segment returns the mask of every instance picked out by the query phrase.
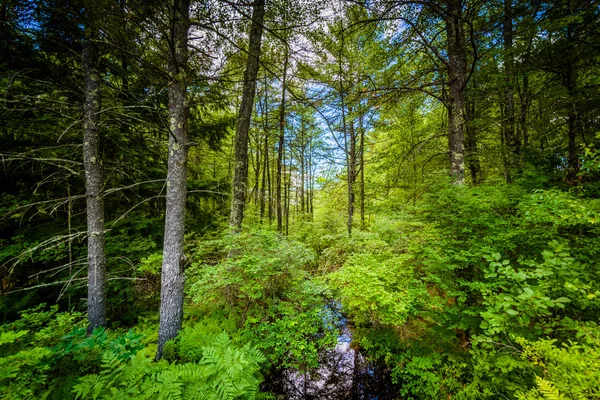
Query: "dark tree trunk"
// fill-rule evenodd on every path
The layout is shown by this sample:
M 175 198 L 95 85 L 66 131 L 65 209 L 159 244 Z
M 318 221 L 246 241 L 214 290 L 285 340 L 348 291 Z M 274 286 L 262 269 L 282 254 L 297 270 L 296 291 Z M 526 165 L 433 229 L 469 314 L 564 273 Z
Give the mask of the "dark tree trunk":
M 312 160 L 313 148 L 312 137 L 309 137 L 309 143 L 308 166 L 308 197 L 307 210 L 310 214 L 310 220 L 313 221 L 313 169 Z
M 568 136 L 567 179 L 572 182 L 574 182 L 580 169 L 579 155 L 577 147 L 577 138 L 581 135 L 580 130 L 579 112 L 577 100 L 578 92 L 575 61 L 572 54 L 575 43 L 575 37 L 572 26 L 568 24 L 566 32 L 568 45 L 567 47 L 568 51 L 567 60 L 573 60 L 573 62 L 568 62 L 566 66 L 565 77 L 565 85 L 568 91 L 569 99 L 567 118 L 568 130 Z M 569 6 L 568 13 L 569 17 L 573 12 Z
M 106 327 L 106 265 L 104 223 L 104 204 L 102 196 L 103 184 L 99 133 L 101 106 L 101 78 L 98 66 L 99 59 L 96 42 L 99 38 L 99 31 L 96 25 L 94 7 L 89 7 L 86 11 L 88 22 L 85 27 L 86 31 L 82 54 L 82 62 L 84 77 L 84 121 L 83 148 L 86 192 L 87 234 L 88 256 L 88 297 L 87 301 L 88 315 L 88 333 L 92 332 L 96 327 Z
M 353 163 L 351 154 L 352 152 L 349 145 L 346 110 L 343 76 L 344 76 L 343 65 L 344 31 L 342 28 L 341 35 L 341 40 L 338 58 L 339 89 L 342 129 L 342 133 L 344 140 L 344 150 L 346 158 L 347 182 L 347 193 L 348 197 L 347 212 L 347 230 L 349 237 L 352 233 L 352 226 L 354 201 L 353 180 Z M 350 134 L 352 138 L 353 135 L 353 126 L 351 126 L 352 131 Z M 352 147 L 354 144 L 350 144 Z
M 300 185 L 299 192 L 300 198 L 300 210 L 303 215 L 305 212 L 305 146 L 305 139 L 304 122 L 302 119 L 301 124 L 301 128 L 300 151 Z
M 365 228 L 365 182 L 364 178 L 365 176 L 364 151 L 365 131 L 363 121 L 363 115 L 361 114 L 359 118 L 360 138 L 359 153 L 360 161 L 359 159 L 360 175 L 360 209 L 361 229 L 364 230 Z
M 348 201 L 348 215 L 347 226 L 349 236 L 352 232 L 352 228 L 354 212 L 354 206 L 355 198 L 354 185 L 356 177 L 356 144 L 354 126 L 354 122 L 352 119 L 348 125 L 349 140 L 348 159 L 347 177 Z
M 503 62 L 504 66 L 504 102 L 503 106 L 504 112 L 502 123 L 504 139 L 506 146 L 506 159 L 507 163 L 506 180 L 510 183 L 514 173 L 518 172 L 521 143 L 515 131 L 514 92 L 514 66 L 513 41 L 512 0 L 504 0 L 503 36 L 504 54 Z
M 285 145 L 282 150 L 283 158 L 282 163 L 283 163 L 282 167 L 283 171 L 282 182 L 283 195 L 282 218 L 282 230 L 287 236 L 288 230 L 288 192 L 287 177 L 286 158 Z
M 448 123 L 449 143 L 450 165 L 450 174 L 455 184 L 464 184 L 464 126 L 465 122 L 463 94 L 466 83 L 467 70 L 466 49 L 463 25 L 461 15 L 462 0 L 448 0 L 447 5 L 446 27 L 447 33 L 448 69 L 449 80 Z
M 264 140 L 263 155 L 263 169 L 261 187 L 260 214 L 260 220 L 262 224 L 265 213 L 265 209 L 267 200 L 267 189 L 266 185 L 268 180 L 270 186 L 269 168 L 269 153 L 268 138 L 269 134 L 268 125 L 268 88 L 266 76 L 266 70 L 265 73 L 264 97 L 263 124 Z M 270 209 L 269 212 L 270 215 Z
M 520 101 L 520 107 L 519 124 L 521 132 L 520 133 L 523 140 L 523 146 L 525 150 L 522 154 L 526 152 L 529 145 L 529 133 L 527 123 L 528 116 L 529 110 L 529 93 L 528 76 L 525 74 L 523 77 L 523 84 L 521 92 Z
M 233 190 L 229 223 L 235 230 L 240 230 L 242 225 L 246 198 L 246 192 L 248 176 L 248 140 L 250 123 L 254 102 L 257 76 L 259 69 L 259 61 L 263 26 L 265 11 L 265 0 L 259 0 L 253 7 L 252 22 L 249 37 L 249 51 L 246 68 L 244 75 L 244 81 L 242 93 L 242 100 L 240 106 L 236 129 L 235 150 L 235 161 L 233 181 Z
M 481 181 L 481 169 L 477 145 L 477 132 L 473 123 L 475 119 L 476 107 L 475 101 L 472 99 L 467 99 L 465 107 L 466 118 L 469 123 L 465 125 L 465 142 L 466 162 L 471 178 L 472 185 L 478 185 Z
M 260 152 L 261 144 L 260 135 L 257 134 L 256 143 L 256 154 L 254 170 L 255 174 L 254 185 L 253 189 L 254 197 L 254 202 L 255 206 L 258 206 L 259 196 L 259 189 L 260 169 L 261 165 L 260 161 L 261 157 L 260 156 L 261 150 Z
M 572 67 L 567 67 L 567 87 L 570 101 L 569 110 L 567 114 L 568 134 L 568 138 L 567 177 L 570 181 L 574 181 L 580 169 L 579 160 L 579 156 L 577 146 L 577 138 L 579 135 L 579 119 L 576 102 L 576 86 L 575 75 Z
M 169 39 L 171 43 L 168 67 L 171 80 L 168 96 L 169 119 L 170 124 L 165 220 L 165 228 L 161 282 L 161 295 L 158 343 L 156 359 L 160 359 L 166 342 L 176 337 L 182 325 L 185 275 L 184 237 L 187 187 L 186 189 L 188 153 L 188 126 L 189 108 L 187 98 L 186 74 L 188 57 L 189 0 L 174 0 L 172 32 Z
M 288 51 L 286 47 L 282 83 L 282 87 L 281 100 L 279 114 L 279 126 L 280 130 L 279 134 L 278 153 L 276 192 L 277 223 L 277 228 L 280 233 L 283 231 L 283 210 L 284 204 L 282 204 L 282 170 L 283 158 L 285 150 L 285 106 L 287 77 L 288 57 Z

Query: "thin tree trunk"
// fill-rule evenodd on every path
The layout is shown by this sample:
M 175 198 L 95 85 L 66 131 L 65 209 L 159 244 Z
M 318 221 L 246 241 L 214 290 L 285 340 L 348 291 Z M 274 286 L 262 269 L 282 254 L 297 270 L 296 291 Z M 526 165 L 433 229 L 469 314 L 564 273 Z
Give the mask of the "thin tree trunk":
M 365 228 L 365 176 L 364 151 L 365 131 L 363 121 L 363 115 L 362 112 L 359 118 L 360 138 L 360 145 L 359 149 L 360 165 L 360 209 L 361 229 L 364 230 Z
M 259 196 L 259 190 L 260 168 L 261 165 L 260 160 L 260 151 L 261 145 L 260 136 L 257 132 L 256 145 L 256 154 L 254 170 L 255 170 L 255 175 L 253 191 L 254 195 L 254 202 L 255 206 L 258 206 Z
M 161 282 L 161 295 L 157 358 L 161 359 L 166 342 L 176 337 L 182 325 L 185 275 L 184 236 L 187 189 L 186 185 L 188 156 L 188 125 L 189 109 L 187 95 L 186 75 L 188 58 L 189 0 L 173 0 L 173 25 L 168 69 L 172 81 L 169 87 L 168 99 L 169 117 L 170 125 L 165 220 L 165 228 Z
M 476 129 L 473 123 L 475 119 L 476 107 L 475 101 L 471 98 L 467 98 L 465 109 L 466 117 L 469 123 L 465 125 L 465 142 L 466 162 L 470 173 L 472 185 L 476 185 L 479 184 L 481 180 L 481 169 L 477 146 L 477 134 Z
M 88 334 L 98 327 L 106 327 L 106 264 L 104 222 L 103 181 L 99 134 L 101 105 L 101 77 L 98 68 L 99 59 L 97 47 L 95 42 L 99 39 L 99 31 L 96 25 L 95 16 L 95 7 L 91 6 L 86 9 L 88 21 L 82 55 L 82 62 L 84 77 L 84 122 L 83 147 L 86 193 L 86 197 L 88 261 Z
M 348 201 L 347 208 L 347 230 L 349 237 L 352 232 L 353 204 L 354 194 L 352 184 L 352 170 L 350 152 L 348 145 L 347 128 L 345 106 L 345 100 L 343 80 L 343 59 L 342 61 L 344 44 L 344 31 L 342 28 L 341 33 L 341 39 L 338 60 L 339 88 L 342 124 L 342 132 L 344 140 L 344 150 L 346 158 L 347 182 Z
M 244 83 L 242 93 L 242 100 L 240 106 L 236 129 L 235 152 L 235 162 L 233 182 L 233 190 L 229 223 L 235 230 L 240 230 L 242 225 L 244 213 L 248 175 L 248 139 L 251 116 L 253 108 L 256 88 L 256 82 L 259 69 L 259 61 L 264 17 L 265 13 L 265 0 L 258 0 L 253 7 L 252 22 L 249 37 L 249 51 L 244 78 Z
M 301 214 L 305 214 L 305 141 L 304 134 L 305 136 L 304 126 L 304 122 L 302 119 L 301 124 L 301 132 L 300 155 L 300 188 L 299 192 L 300 198 L 300 208 Z
M 354 122 L 355 121 L 351 120 L 348 125 L 349 139 L 349 153 L 348 158 L 349 162 L 348 173 L 348 180 L 347 184 L 348 188 L 348 231 L 349 235 L 351 234 L 353 221 L 355 196 L 354 186 L 356 175 L 356 144 L 354 126 Z M 350 107 L 349 113 L 352 112 Z
M 514 66 L 513 43 L 512 0 L 504 0 L 503 38 L 504 50 L 504 57 L 503 61 L 504 67 L 504 106 L 503 130 L 504 138 L 507 149 L 507 166 L 506 179 L 509 184 L 512 180 L 512 175 L 518 170 L 520 147 L 520 142 L 518 137 L 515 133 L 514 93 Z
M 67 183 L 67 194 L 68 198 L 67 205 L 67 220 L 69 240 L 68 241 L 68 257 L 69 267 L 68 271 L 69 275 L 68 275 L 70 280 L 72 277 L 73 256 L 72 247 L 72 215 L 73 211 L 72 206 L 72 200 L 71 195 L 70 184 L 67 177 L 66 185 Z M 69 291 L 67 299 L 68 299 L 68 311 L 71 311 L 71 295 Z
M 268 177 L 269 171 L 269 157 L 268 134 L 268 86 L 267 82 L 266 71 L 265 72 L 264 97 L 263 124 L 264 140 L 263 155 L 264 153 L 263 162 L 263 169 L 261 187 L 260 216 L 260 222 L 262 223 L 265 213 L 266 200 L 267 190 L 266 186 L 268 179 L 270 187 L 270 177 Z
M 449 139 L 450 167 L 450 174 L 454 183 L 460 185 L 464 183 L 464 126 L 465 122 L 463 94 L 466 83 L 466 49 L 463 26 L 461 16 L 461 12 L 462 0 L 448 0 L 448 5 L 446 21 L 447 37 L 447 48 L 449 59 L 448 65 L 449 83 L 448 127 Z
M 288 50 L 286 47 L 282 83 L 282 88 L 279 118 L 280 133 L 279 136 L 278 159 L 277 169 L 276 196 L 277 218 L 277 228 L 280 233 L 283 231 L 283 208 L 284 204 L 282 204 L 282 169 L 283 157 L 285 150 L 284 146 L 285 140 L 285 106 L 287 77 L 288 57 Z
M 523 85 L 521 97 L 520 102 L 520 109 L 519 122 L 521 131 L 521 135 L 523 139 L 523 146 L 526 150 L 529 145 L 529 135 L 527 123 L 527 118 L 529 111 L 529 93 L 528 76 L 525 74 L 523 77 Z
M 308 197 L 307 210 L 310 214 L 310 220 L 313 221 L 313 169 L 312 160 L 313 150 L 312 135 L 309 138 L 308 173 L 309 174 L 308 179 Z
M 283 172 L 283 196 L 282 219 L 282 231 L 287 235 L 288 229 L 287 231 L 288 219 L 288 204 L 287 175 L 286 160 L 286 156 L 285 145 L 282 150 L 283 154 L 283 166 L 282 164 Z
M 569 97 L 569 107 L 567 115 L 568 135 L 567 180 L 574 182 L 580 169 L 579 156 L 577 145 L 577 138 L 581 135 L 580 131 L 579 114 L 577 101 L 578 89 L 577 84 L 576 67 L 573 63 L 569 63 L 566 67 L 565 82 Z M 575 39 L 572 25 L 568 25 L 566 31 L 567 41 L 570 45 L 567 51 L 571 54 Z M 571 3 L 568 3 L 569 7 L 568 12 L 568 16 L 574 15 L 570 7 Z M 572 57 L 567 57 L 567 59 L 572 59 Z
M 276 175 L 277 175 L 275 171 L 273 171 L 274 167 L 270 165 L 269 172 L 269 183 L 268 181 L 269 189 L 269 220 L 271 223 L 274 219 L 276 214 L 275 205 L 276 207 L 275 198 L 275 189 L 274 191 L 275 183 Z M 269 151 L 273 154 L 272 155 L 269 160 L 275 160 L 276 154 L 275 146 L 270 147 Z M 271 163 L 275 165 L 275 162 Z

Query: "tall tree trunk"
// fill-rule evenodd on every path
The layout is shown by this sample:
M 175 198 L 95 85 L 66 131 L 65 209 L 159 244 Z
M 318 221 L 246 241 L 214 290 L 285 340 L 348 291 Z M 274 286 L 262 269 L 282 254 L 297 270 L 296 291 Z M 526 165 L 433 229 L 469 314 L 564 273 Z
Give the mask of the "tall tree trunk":
M 282 89 L 279 113 L 279 125 L 280 131 L 279 135 L 278 154 L 276 192 L 277 223 L 277 228 L 280 233 L 283 231 L 283 210 L 284 204 L 282 204 L 282 171 L 283 157 L 285 150 L 285 108 L 286 92 L 287 78 L 288 56 L 288 50 L 286 46 L 282 83 Z
M 512 175 L 518 171 L 520 152 L 520 141 L 515 132 L 514 92 L 514 70 L 512 4 L 512 0 L 504 0 L 503 36 L 504 54 L 503 62 L 504 66 L 504 116 L 502 123 L 504 139 L 506 146 L 507 171 L 506 176 L 507 182 L 512 182 Z
M 233 181 L 233 190 L 229 223 L 235 230 L 240 230 L 242 225 L 246 198 L 246 192 L 248 176 L 248 142 L 249 130 L 255 95 L 257 75 L 259 70 L 259 61 L 263 26 L 265 11 L 265 0 L 258 0 L 253 7 L 252 20 L 249 37 L 249 51 L 244 78 L 242 96 L 236 129 L 235 152 L 235 163 Z
M 275 209 L 276 205 L 275 196 L 275 189 L 274 191 L 276 176 L 278 174 L 274 171 L 275 165 L 270 165 L 269 172 L 268 190 L 269 192 L 269 221 L 271 222 L 275 219 L 276 215 L 276 211 Z M 269 160 L 273 160 L 273 163 L 269 163 L 271 164 L 275 164 L 276 154 L 275 146 L 270 146 L 269 150 L 272 154 Z
M 267 178 L 270 186 L 269 168 L 269 164 L 268 127 L 268 88 L 266 76 L 266 70 L 265 72 L 265 83 L 263 119 L 264 144 L 263 151 L 263 167 L 261 187 L 260 217 L 261 224 L 265 214 L 265 208 L 267 200 L 266 198 L 267 192 Z
M 354 121 L 352 120 L 348 123 L 349 140 L 348 161 L 349 161 L 347 181 L 348 191 L 348 218 L 347 222 L 348 226 L 348 233 L 351 234 L 353 221 L 355 197 L 354 186 L 356 175 L 356 143 L 354 125 Z M 352 109 L 350 108 L 349 112 L 351 113 Z
M 261 159 L 260 155 L 261 143 L 260 136 L 257 132 L 256 143 L 256 154 L 254 170 L 255 174 L 253 191 L 254 195 L 254 202 L 255 206 L 258 206 L 259 196 L 259 183 L 261 165 L 260 160 Z
M 472 185 L 476 185 L 479 184 L 481 180 L 481 169 L 477 146 L 477 134 L 476 129 L 473 123 L 475 119 L 476 108 L 476 104 L 474 100 L 470 98 L 467 98 L 465 108 L 466 118 L 469 123 L 465 125 L 465 142 L 466 162 L 470 173 Z
M 301 214 L 305 214 L 305 146 L 305 137 L 304 120 L 301 120 L 301 130 L 300 157 L 300 186 L 299 190 L 300 200 L 300 208 Z
M 345 106 L 346 108 L 343 78 L 343 60 L 344 38 L 344 30 L 341 28 L 341 38 L 338 56 L 339 91 L 340 99 L 340 104 L 342 124 L 342 133 L 344 140 L 344 150 L 346 158 L 347 182 L 347 193 L 348 197 L 347 212 L 347 230 L 349 237 L 352 233 L 352 226 L 354 199 L 352 169 L 351 151 L 348 145 L 348 133 Z
M 466 47 L 462 19 L 461 14 L 462 0 L 449 0 L 447 3 L 447 14 L 446 19 L 448 62 L 449 87 L 448 122 L 450 165 L 450 174 L 454 183 L 459 185 L 464 183 L 464 126 L 465 122 L 464 107 L 464 89 L 466 84 L 467 66 Z
M 529 111 L 529 92 L 528 77 L 526 72 L 523 77 L 523 82 L 520 99 L 520 107 L 519 124 L 521 132 L 521 136 L 523 140 L 524 153 L 526 152 L 529 145 L 529 135 L 527 123 L 527 118 Z
M 579 135 L 579 117 L 576 102 L 576 91 L 577 89 L 574 68 L 570 66 L 567 67 L 566 84 L 569 96 L 569 110 L 567 114 L 568 136 L 567 178 L 571 181 L 574 181 L 579 171 L 579 156 L 577 148 L 577 138 Z
M 359 159 L 360 167 L 360 209 L 361 229 L 364 230 L 365 228 L 365 182 L 364 175 L 365 177 L 364 151 L 365 131 L 363 121 L 363 116 L 362 112 L 359 118 L 360 138 L 359 153 L 360 161 Z
M 572 54 L 575 43 L 575 36 L 572 25 L 569 24 L 566 31 L 568 47 L 566 60 L 573 60 L 573 62 L 567 62 L 564 80 L 568 93 L 568 111 L 567 115 L 568 135 L 567 180 L 574 182 L 580 169 L 579 156 L 577 145 L 577 138 L 581 135 L 580 128 L 581 128 L 577 97 L 578 97 L 578 91 L 575 60 Z M 567 16 L 573 15 L 570 2 L 568 1 Z
M 313 150 L 312 136 L 309 137 L 309 143 L 308 166 L 308 189 L 307 210 L 310 215 L 310 221 L 314 220 L 313 219 L 313 169 L 312 160 Z
M 188 156 L 188 125 L 189 109 L 187 97 L 187 79 L 189 12 L 189 0 L 174 0 L 173 9 L 170 53 L 168 67 L 171 80 L 168 96 L 169 119 L 170 125 L 165 220 L 165 228 L 161 282 L 161 295 L 158 343 L 156 359 L 160 359 L 166 342 L 176 337 L 182 325 L 185 275 L 184 237 L 187 189 L 186 185 Z
M 285 232 L 286 236 L 288 232 L 288 194 L 286 162 L 286 157 L 285 145 L 282 150 L 283 156 L 283 164 L 282 166 L 283 170 L 283 174 L 282 178 L 283 182 L 283 196 L 282 223 L 284 224 L 282 227 L 282 232 Z
M 82 59 L 84 78 L 84 122 L 83 147 L 86 193 L 86 197 L 88 261 L 88 297 L 87 301 L 88 315 L 88 333 L 92 332 L 94 328 L 106 326 L 106 264 L 104 223 L 103 180 L 101 159 L 99 130 L 100 126 L 101 100 L 101 78 L 98 66 L 99 60 L 96 42 L 99 38 L 99 30 L 95 20 L 97 16 L 95 7 L 90 5 L 86 10 L 87 23 L 85 29 L 85 39 L 83 44 Z

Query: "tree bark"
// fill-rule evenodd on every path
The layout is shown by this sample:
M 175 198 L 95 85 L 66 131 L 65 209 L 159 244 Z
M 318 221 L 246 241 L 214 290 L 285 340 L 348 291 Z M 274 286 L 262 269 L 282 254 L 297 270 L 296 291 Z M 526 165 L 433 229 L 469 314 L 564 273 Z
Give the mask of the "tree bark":
M 95 16 L 95 8 L 91 6 L 86 8 L 87 23 L 82 54 L 82 62 L 84 77 L 84 120 L 83 147 L 86 193 L 86 198 L 88 261 L 88 297 L 87 301 L 88 317 L 88 335 L 97 327 L 106 327 L 106 262 L 104 224 L 103 179 L 100 146 L 100 115 L 102 107 L 101 100 L 101 78 L 98 66 L 99 60 L 96 42 L 99 38 L 99 30 L 96 25 Z
M 268 126 L 268 88 L 266 76 L 266 70 L 265 72 L 264 97 L 263 124 L 264 140 L 263 155 L 263 167 L 261 187 L 260 216 L 260 222 L 262 223 L 265 213 L 265 208 L 267 200 L 266 198 L 267 194 L 267 178 L 270 184 L 270 176 L 268 179 L 269 169 L 269 165 Z
M 464 183 L 464 126 L 465 122 L 464 107 L 464 90 L 466 83 L 467 70 L 466 49 L 461 12 L 462 0 L 448 0 L 446 21 L 448 62 L 449 88 L 448 121 L 450 168 L 450 174 L 454 183 L 460 185 Z
M 248 140 L 250 123 L 256 89 L 256 82 L 259 69 L 259 63 L 263 26 L 265 11 L 265 0 L 258 0 L 253 7 L 252 20 L 249 37 L 249 51 L 244 78 L 242 96 L 236 129 L 235 150 L 235 163 L 233 181 L 233 189 L 229 224 L 236 230 L 240 230 L 242 225 L 245 205 L 248 175 Z
M 470 98 L 467 98 L 465 106 L 466 119 L 469 123 L 465 125 L 465 142 L 466 162 L 470 173 L 472 185 L 476 185 L 481 183 L 481 168 L 477 146 L 477 132 L 473 122 L 475 118 L 476 109 L 476 105 L 474 100 Z
M 355 198 L 354 185 L 356 177 L 356 145 L 354 125 L 354 121 L 352 119 L 348 125 L 349 138 L 348 161 L 349 163 L 347 171 L 348 175 L 347 177 L 348 197 L 348 218 L 347 222 L 348 234 L 351 235 L 353 222 Z
M 187 187 L 186 189 L 188 153 L 188 126 L 189 108 L 187 98 L 186 74 L 188 57 L 189 0 L 174 0 L 172 32 L 168 69 L 172 81 L 169 87 L 168 100 L 170 126 L 166 199 L 165 228 L 161 282 L 161 295 L 157 358 L 161 358 L 166 342 L 175 338 L 181 328 L 183 316 L 184 288 L 185 277 L 184 272 L 184 237 Z
M 577 66 L 572 54 L 575 43 L 575 35 L 573 27 L 569 24 L 566 29 L 567 49 L 568 53 L 566 59 L 574 61 L 567 63 L 564 78 L 564 82 L 568 92 L 568 110 L 567 114 L 568 136 L 567 179 L 571 182 L 575 182 L 578 173 L 580 169 L 579 154 L 577 147 L 577 138 L 581 136 L 580 127 L 580 119 L 578 107 L 578 90 L 576 70 Z M 568 6 L 567 15 L 569 16 L 573 15 L 573 11 Z
M 287 77 L 288 57 L 288 50 L 286 47 L 282 83 L 282 89 L 279 116 L 279 125 L 280 129 L 278 149 L 278 162 L 277 166 L 276 189 L 277 226 L 278 232 L 283 232 L 283 208 L 284 204 L 282 204 L 282 171 L 283 157 L 285 150 L 284 146 L 285 142 L 285 106 Z
M 300 202 L 300 208 L 301 214 L 305 214 L 305 146 L 305 137 L 304 120 L 301 120 L 301 129 L 300 148 L 300 152 L 299 156 L 300 160 L 300 186 L 299 190 Z
M 363 115 L 362 112 L 359 118 L 360 138 L 359 153 L 360 161 L 359 159 L 360 167 L 360 209 L 361 229 L 364 230 L 365 228 L 365 174 L 364 167 L 365 169 L 364 158 L 364 151 L 365 131 L 363 121 Z
M 506 179 L 509 184 L 512 180 L 512 175 L 518 171 L 521 144 L 519 139 L 515 132 L 514 92 L 514 66 L 513 41 L 512 0 L 504 0 L 503 36 L 504 54 L 503 62 L 504 66 L 504 117 L 502 123 L 504 139 L 506 146 L 506 156 L 507 164 Z

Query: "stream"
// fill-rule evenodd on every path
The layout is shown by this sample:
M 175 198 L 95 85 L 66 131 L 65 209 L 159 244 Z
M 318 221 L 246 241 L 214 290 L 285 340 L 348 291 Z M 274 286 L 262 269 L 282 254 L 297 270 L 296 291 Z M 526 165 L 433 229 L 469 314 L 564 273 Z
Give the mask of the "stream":
M 348 399 L 381 400 L 396 399 L 398 395 L 397 389 L 391 380 L 389 372 L 384 366 L 379 366 L 368 363 L 360 352 L 352 344 L 352 332 L 345 317 L 341 313 L 339 303 L 333 303 L 327 306 L 329 312 L 336 313 L 337 325 L 340 331 L 335 348 L 321 352 L 319 356 L 319 368 L 307 372 L 303 372 L 289 369 L 281 371 L 269 377 L 264 388 L 277 395 L 277 399 L 302 400 L 322 399 L 327 400 Z

